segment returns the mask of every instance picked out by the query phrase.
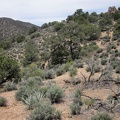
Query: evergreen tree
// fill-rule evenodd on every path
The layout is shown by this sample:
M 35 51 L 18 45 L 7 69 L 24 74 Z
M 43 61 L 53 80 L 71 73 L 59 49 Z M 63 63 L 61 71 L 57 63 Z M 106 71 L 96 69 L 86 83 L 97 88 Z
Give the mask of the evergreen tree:
M 31 64 L 33 62 L 37 61 L 38 57 L 38 53 L 37 46 L 34 41 L 30 39 L 31 40 L 28 40 L 25 46 L 25 55 L 24 53 L 25 59 L 24 57 L 23 64 L 26 65 Z
M 4 81 L 5 82 L 9 80 L 13 80 L 14 78 L 15 82 L 17 80 L 18 81 L 20 77 L 19 74 L 19 70 L 20 72 L 19 66 L 16 60 L 13 59 L 6 55 L 2 52 L 0 54 L 0 83 L 1 85 Z

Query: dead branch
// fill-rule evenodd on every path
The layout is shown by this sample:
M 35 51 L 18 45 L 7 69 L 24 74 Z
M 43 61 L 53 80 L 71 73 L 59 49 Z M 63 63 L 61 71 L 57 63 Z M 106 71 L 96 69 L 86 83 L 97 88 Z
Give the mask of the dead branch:
M 85 83 L 88 81 L 86 80 L 87 78 L 85 75 L 80 72 L 82 76 L 84 79 Z

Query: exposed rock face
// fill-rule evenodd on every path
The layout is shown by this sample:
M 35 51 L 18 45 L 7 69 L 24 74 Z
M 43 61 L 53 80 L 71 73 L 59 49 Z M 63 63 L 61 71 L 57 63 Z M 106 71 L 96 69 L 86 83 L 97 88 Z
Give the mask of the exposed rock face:
M 109 13 L 115 13 L 117 10 L 115 6 L 111 7 L 109 7 L 108 10 Z

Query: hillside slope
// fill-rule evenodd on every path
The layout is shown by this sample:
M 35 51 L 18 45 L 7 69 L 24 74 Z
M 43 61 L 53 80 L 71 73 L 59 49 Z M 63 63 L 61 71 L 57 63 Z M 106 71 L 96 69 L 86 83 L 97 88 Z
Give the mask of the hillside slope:
M 2 40 L 10 38 L 19 34 L 27 34 L 29 30 L 32 26 L 36 26 L 30 23 L 19 21 L 14 20 L 10 18 L 0 18 L 0 40 Z

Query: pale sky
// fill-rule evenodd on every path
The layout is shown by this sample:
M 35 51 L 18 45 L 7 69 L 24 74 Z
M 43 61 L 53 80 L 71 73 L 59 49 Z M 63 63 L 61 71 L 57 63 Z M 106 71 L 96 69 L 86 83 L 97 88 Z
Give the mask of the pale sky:
M 120 7 L 120 0 L 0 0 L 0 17 L 6 17 L 27 22 L 30 22 L 37 25 L 41 25 L 44 23 L 48 23 L 48 22 L 65 20 L 66 19 L 68 15 L 72 15 L 77 9 L 83 9 L 83 11 L 93 12 L 94 11 L 98 13 L 102 12 L 106 12 L 107 11 L 109 6 L 116 6 L 117 8 Z

